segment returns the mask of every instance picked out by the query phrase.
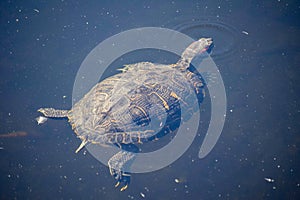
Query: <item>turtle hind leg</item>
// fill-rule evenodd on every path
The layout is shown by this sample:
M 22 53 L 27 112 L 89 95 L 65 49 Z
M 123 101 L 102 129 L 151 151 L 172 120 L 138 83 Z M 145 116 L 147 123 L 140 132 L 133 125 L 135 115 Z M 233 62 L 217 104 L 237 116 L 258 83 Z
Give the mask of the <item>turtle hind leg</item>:
M 120 151 L 109 159 L 108 164 L 111 175 L 117 180 L 115 187 L 119 187 L 117 186 L 121 185 L 121 187 L 120 191 L 124 191 L 128 186 L 130 182 L 130 174 L 128 173 L 123 172 L 128 170 L 124 170 L 130 162 L 131 161 L 134 159 L 135 155 L 134 153 L 126 151 Z
M 68 117 L 68 114 L 69 110 L 57 110 L 53 108 L 42 108 L 38 109 L 38 112 L 41 112 L 45 117 L 58 118 L 63 118 Z

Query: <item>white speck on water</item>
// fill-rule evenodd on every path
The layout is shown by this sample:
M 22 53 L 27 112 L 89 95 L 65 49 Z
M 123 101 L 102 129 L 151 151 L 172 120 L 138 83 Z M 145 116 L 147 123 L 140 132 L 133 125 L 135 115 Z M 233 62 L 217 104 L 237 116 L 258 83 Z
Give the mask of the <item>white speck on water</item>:
M 228 110 L 232 113 L 233 111 L 233 109 Z
M 134 199 L 134 196 L 128 195 L 128 198 L 133 199 Z
M 61 98 L 65 99 L 67 96 L 65 95 Z
M 243 34 L 248 35 L 250 34 L 246 31 L 242 31 Z
M 144 198 L 145 198 L 145 194 L 141 192 L 140 193 L 141 197 Z
M 0 150 L 3 150 L 4 148 L 5 147 L 0 147 Z
M 177 178 L 174 179 L 175 183 L 180 183 L 180 180 Z
M 41 12 L 37 9 L 32 9 L 36 12 L 38 13 Z
M 275 180 L 271 178 L 265 177 L 264 180 L 270 183 L 274 182 Z

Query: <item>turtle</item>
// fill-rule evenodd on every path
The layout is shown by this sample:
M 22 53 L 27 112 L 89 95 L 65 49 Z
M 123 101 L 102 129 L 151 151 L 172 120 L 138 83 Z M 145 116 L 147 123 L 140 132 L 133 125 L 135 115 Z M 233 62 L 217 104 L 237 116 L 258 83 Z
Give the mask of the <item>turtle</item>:
M 77 153 L 88 144 L 103 145 L 117 145 L 121 150 L 108 160 L 109 173 L 117 180 L 116 187 L 121 185 L 120 190 L 123 191 L 128 187 L 130 180 L 130 173 L 124 171 L 124 166 L 134 159 L 135 153 L 131 151 L 126 151 L 123 147 L 127 145 L 141 145 L 146 142 L 157 139 L 170 132 L 174 132 L 177 126 L 174 126 L 175 122 L 182 120 L 181 114 L 191 115 L 195 112 L 195 108 L 202 102 L 205 95 L 205 87 L 206 83 L 201 75 L 191 64 L 193 58 L 211 48 L 213 42 L 212 38 L 200 38 L 189 45 L 183 52 L 177 63 L 173 64 L 159 64 L 148 62 L 141 62 L 133 64 L 125 65 L 121 68 L 121 72 L 111 76 L 99 82 L 80 100 L 69 110 L 65 110 L 50 108 L 41 108 L 37 110 L 48 118 L 67 118 L 77 136 L 82 142 L 75 152 Z M 191 98 L 192 93 L 196 94 L 198 102 Z M 188 111 L 178 115 L 182 109 Z

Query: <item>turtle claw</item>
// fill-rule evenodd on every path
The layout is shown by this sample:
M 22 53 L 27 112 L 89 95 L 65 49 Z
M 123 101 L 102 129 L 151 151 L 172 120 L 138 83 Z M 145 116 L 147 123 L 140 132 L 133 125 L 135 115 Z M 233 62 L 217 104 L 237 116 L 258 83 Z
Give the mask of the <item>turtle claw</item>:
M 121 192 L 127 189 L 128 185 L 128 184 L 124 186 L 120 189 Z
M 120 184 L 119 180 L 115 185 L 115 187 L 118 187 Z
M 125 173 L 124 170 L 124 166 L 129 160 L 133 159 L 134 155 L 133 153 L 124 151 L 121 151 L 116 154 L 110 159 L 109 159 L 108 163 L 110 174 L 114 177 L 117 182 L 115 185 L 115 187 L 117 187 L 121 186 L 120 191 L 123 191 L 127 189 L 130 182 L 130 177 L 132 176 L 128 173 Z
M 127 183 L 122 187 L 120 189 L 121 192 L 127 189 L 129 184 Z M 120 184 L 122 182 L 118 181 L 115 186 L 117 188 Z
M 117 183 L 115 185 L 116 188 L 122 185 L 123 185 L 120 189 L 120 191 L 123 191 L 127 189 L 130 182 L 130 176 L 132 175 L 123 172 L 121 171 L 117 171 L 113 169 L 110 169 L 111 173 L 111 174 L 117 181 Z

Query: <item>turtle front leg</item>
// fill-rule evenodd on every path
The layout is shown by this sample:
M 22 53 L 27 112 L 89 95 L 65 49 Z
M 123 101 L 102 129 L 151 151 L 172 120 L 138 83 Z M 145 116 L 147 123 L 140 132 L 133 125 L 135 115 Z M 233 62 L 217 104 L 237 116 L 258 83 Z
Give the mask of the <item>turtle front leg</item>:
M 120 151 L 109 159 L 108 164 L 111 175 L 117 180 L 115 187 L 117 187 L 121 184 L 123 185 L 120 190 L 120 191 L 124 191 L 128 186 L 130 182 L 130 174 L 124 172 L 124 166 L 130 161 L 135 157 L 134 153 L 126 151 Z

